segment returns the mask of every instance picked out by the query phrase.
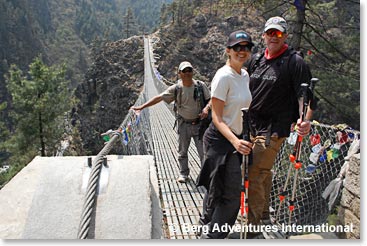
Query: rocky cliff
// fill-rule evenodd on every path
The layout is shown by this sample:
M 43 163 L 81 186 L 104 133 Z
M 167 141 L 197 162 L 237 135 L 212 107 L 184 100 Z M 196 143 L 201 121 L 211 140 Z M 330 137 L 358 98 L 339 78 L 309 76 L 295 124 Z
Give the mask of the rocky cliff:
M 166 78 L 174 82 L 177 78 L 177 69 L 180 62 L 184 60 L 190 61 L 193 65 L 195 69 L 195 77 L 209 83 L 213 77 L 217 69 L 224 65 L 226 59 L 224 55 L 228 35 L 233 31 L 242 29 L 252 34 L 255 39 L 260 30 L 258 26 L 254 26 L 254 21 L 249 21 L 242 16 L 233 15 L 226 17 L 220 16 L 216 16 L 209 14 L 200 14 L 182 26 L 174 25 L 167 26 L 162 28 L 151 36 L 156 37 L 157 41 L 154 46 L 154 53 L 158 55 L 157 63 L 159 72 Z
M 338 212 L 339 220 L 339 224 L 345 226 L 349 226 L 353 225 L 352 230 L 344 233 L 339 234 L 340 238 L 353 239 L 360 239 L 361 208 L 360 205 L 361 196 L 360 191 L 360 186 L 361 182 L 360 177 L 360 166 L 361 162 L 360 158 L 360 154 L 356 154 L 350 157 L 349 166 L 344 182 L 343 181 L 344 187 L 342 193 L 340 205 Z
M 73 124 L 78 126 L 79 131 L 83 144 L 83 148 L 87 154 L 96 154 L 103 148 L 103 141 L 100 134 L 110 129 L 117 129 L 122 122 L 129 109 L 135 102 L 139 94 L 143 84 L 144 74 L 144 53 L 143 38 L 135 36 L 128 39 L 106 44 L 97 55 L 92 65 L 88 71 L 83 82 L 78 86 L 75 94 L 79 101 L 78 106 L 74 109 L 73 116 Z

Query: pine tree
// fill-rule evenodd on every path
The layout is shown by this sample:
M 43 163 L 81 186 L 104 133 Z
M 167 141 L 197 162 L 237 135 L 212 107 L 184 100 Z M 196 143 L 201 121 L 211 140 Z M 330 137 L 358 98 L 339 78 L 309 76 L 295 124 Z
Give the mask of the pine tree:
M 168 15 L 167 11 L 167 7 L 166 4 L 163 4 L 161 8 L 160 15 L 160 26 L 162 26 L 166 24 Z
M 4 160 L 7 158 L 8 154 L 4 147 L 4 144 L 3 144 L 9 136 L 9 132 L 6 126 L 5 122 L 1 121 L 6 117 L 3 117 L 3 112 L 6 107 L 7 107 L 7 103 L 5 102 L 2 103 L 0 103 L 0 113 L 1 117 L 0 124 L 0 166 L 1 168 L 4 163 Z
M 124 31 L 126 35 L 125 38 L 129 38 L 129 37 L 134 35 L 137 34 L 136 29 L 136 23 L 134 15 L 132 9 L 129 7 L 126 12 L 126 14 L 124 17 L 124 24 L 125 26 Z
M 13 155 L 30 154 L 31 157 L 34 154 L 44 156 L 51 156 L 56 152 L 57 146 L 61 139 L 64 131 L 63 124 L 65 119 L 64 114 L 71 108 L 72 100 L 68 89 L 69 81 L 65 79 L 65 75 L 66 69 L 64 65 L 58 67 L 54 66 L 49 67 L 44 64 L 39 56 L 29 65 L 29 71 L 27 75 L 23 75 L 22 71 L 16 66 L 12 64 L 7 77 L 7 87 L 12 99 L 13 112 L 11 112 L 11 117 L 15 123 L 14 131 L 11 137 L 7 142 L 8 151 Z

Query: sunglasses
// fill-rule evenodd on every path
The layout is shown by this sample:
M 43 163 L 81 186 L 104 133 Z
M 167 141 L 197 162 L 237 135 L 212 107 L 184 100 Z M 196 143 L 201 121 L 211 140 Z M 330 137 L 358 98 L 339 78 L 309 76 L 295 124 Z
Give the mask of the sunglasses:
M 249 52 L 251 51 L 252 46 L 247 44 L 248 45 L 235 44 L 237 45 L 235 45 L 231 47 L 229 48 L 231 48 L 236 52 L 244 51 Z
M 193 72 L 193 69 L 191 68 L 186 68 L 181 71 L 183 73 L 189 73 Z
M 278 38 L 282 38 L 284 35 L 284 33 L 278 30 L 268 30 L 267 32 L 266 30 L 266 35 L 270 37 L 272 37 L 276 36 Z

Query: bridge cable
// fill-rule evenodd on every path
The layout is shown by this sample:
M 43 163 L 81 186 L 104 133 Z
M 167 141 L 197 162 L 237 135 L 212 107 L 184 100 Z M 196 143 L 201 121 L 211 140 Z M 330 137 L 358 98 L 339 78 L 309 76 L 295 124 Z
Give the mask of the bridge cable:
M 92 211 L 95 203 L 96 197 L 96 193 L 98 186 L 98 182 L 104 157 L 109 153 L 115 143 L 121 136 L 121 132 L 115 131 L 111 139 L 98 154 L 95 158 L 92 164 L 92 169 L 91 174 L 89 177 L 88 185 L 83 208 L 81 220 L 79 226 L 78 235 L 78 239 L 86 239 L 88 235 L 91 218 Z

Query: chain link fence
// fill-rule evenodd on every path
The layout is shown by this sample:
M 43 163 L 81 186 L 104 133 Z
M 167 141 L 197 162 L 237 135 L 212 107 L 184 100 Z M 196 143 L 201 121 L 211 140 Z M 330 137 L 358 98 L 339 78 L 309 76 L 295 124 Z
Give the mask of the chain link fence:
M 328 217 L 340 199 L 340 190 L 336 186 L 333 194 L 336 198 L 334 204 L 323 197 L 323 193 L 329 185 L 338 175 L 350 152 L 355 152 L 359 150 L 359 144 L 357 149 L 349 150 L 354 140 L 358 140 L 360 133 L 354 130 L 341 127 L 330 126 L 322 124 L 312 124 L 311 133 L 302 140 L 302 149 L 300 159 L 302 166 L 298 171 L 298 176 L 296 184 L 296 190 L 294 202 L 294 208 L 290 220 L 289 212 L 290 200 L 292 195 L 293 183 L 295 176 L 295 169 L 289 159 L 289 155 L 293 152 L 293 149 L 296 138 L 295 132 L 292 132 L 290 137 L 286 140 L 277 156 L 273 171 L 273 175 L 270 208 L 271 206 L 272 217 L 280 224 L 313 225 L 320 225 L 327 222 Z M 281 207 L 279 196 L 282 192 L 285 197 L 285 201 Z M 285 185 L 290 165 L 291 165 L 291 171 L 287 188 Z

